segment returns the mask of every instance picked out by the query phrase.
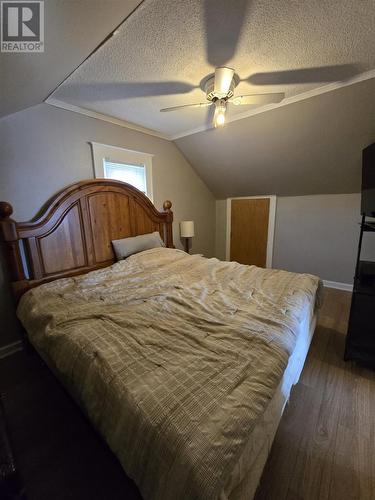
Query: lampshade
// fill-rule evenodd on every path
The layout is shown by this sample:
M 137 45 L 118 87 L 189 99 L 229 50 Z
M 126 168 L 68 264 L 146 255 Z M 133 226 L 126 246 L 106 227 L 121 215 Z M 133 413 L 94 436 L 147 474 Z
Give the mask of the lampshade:
M 181 221 L 180 224 L 180 233 L 181 237 L 190 238 L 190 237 L 194 237 L 194 221 Z

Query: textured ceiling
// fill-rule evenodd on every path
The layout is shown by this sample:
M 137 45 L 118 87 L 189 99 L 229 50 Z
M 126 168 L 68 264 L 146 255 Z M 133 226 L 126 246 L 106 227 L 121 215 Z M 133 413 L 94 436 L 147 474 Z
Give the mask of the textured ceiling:
M 219 130 L 210 130 L 178 139 L 176 144 L 217 198 L 236 196 L 276 194 L 281 196 L 314 194 L 359 192 L 361 183 L 361 150 L 375 141 L 375 78 L 299 102 L 234 122 Z
M 23 54 L 0 53 L 0 117 L 42 102 L 105 38 L 119 23 L 129 15 L 140 2 L 140 0 L 88 0 L 45 0 L 45 53 Z
M 356 64 L 356 73 L 375 68 L 374 30 L 375 22 L 375 0 L 235 0 L 146 0 L 121 26 L 118 34 L 110 39 L 78 69 L 53 95 L 55 99 L 141 125 L 173 137 L 203 126 L 208 122 L 207 110 L 198 108 L 163 114 L 158 111 L 165 107 L 198 102 L 205 98 L 199 86 L 202 79 L 212 72 L 217 65 L 224 64 L 234 67 L 241 81 L 235 93 L 274 92 L 284 91 L 288 97 L 322 86 L 322 82 L 280 85 L 270 76 L 270 85 L 259 85 L 259 73 L 341 64 Z M 233 107 L 229 114 L 242 113 L 251 106 Z M 334 79 L 342 80 L 343 74 L 329 71 Z M 238 31 L 239 21 L 243 21 L 242 30 Z

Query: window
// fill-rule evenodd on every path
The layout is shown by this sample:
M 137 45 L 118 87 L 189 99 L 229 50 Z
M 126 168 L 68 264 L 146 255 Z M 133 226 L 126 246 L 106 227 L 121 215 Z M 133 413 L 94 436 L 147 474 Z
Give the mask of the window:
M 103 161 L 104 177 L 110 179 L 114 179 L 122 181 L 130 184 L 134 186 L 145 194 L 147 194 L 146 174 L 144 165 L 133 165 L 121 163 L 117 162 L 115 163 L 108 159 L 104 158 Z
M 130 184 L 138 189 L 148 196 L 153 202 L 152 177 L 152 154 L 144 153 L 129 150 L 113 146 L 110 146 L 92 142 L 92 144 L 95 178 L 105 178 L 118 180 Z

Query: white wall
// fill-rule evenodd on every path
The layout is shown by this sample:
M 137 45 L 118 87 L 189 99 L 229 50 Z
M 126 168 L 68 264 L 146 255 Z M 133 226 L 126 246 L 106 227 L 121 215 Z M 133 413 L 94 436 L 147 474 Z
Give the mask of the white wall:
M 357 249 L 359 236 L 360 206 L 360 194 L 328 195 L 320 195 L 278 198 L 276 221 L 273 267 L 298 272 L 305 272 L 315 274 L 326 280 L 352 284 L 354 275 Z
M 195 221 L 196 236 L 193 240 L 192 252 L 202 253 L 210 258 L 214 253 L 215 211 L 215 201 L 212 194 L 173 143 L 156 137 L 68 111 L 42 104 L 0 119 L 0 199 L 11 203 L 14 208 L 13 218 L 18 221 L 27 220 L 34 217 L 43 204 L 54 194 L 71 183 L 93 177 L 93 167 L 89 140 L 153 154 L 153 183 L 154 201 L 157 208 L 162 209 L 163 200 L 171 199 L 174 216 L 174 242 L 176 247 L 183 248 L 179 235 L 178 221 L 186 219 Z M 3 262 L 3 269 L 0 273 L 0 309 L 2 325 L 6 319 L 7 328 L 0 334 L 0 345 L 11 341 L 14 337 L 14 312 L 8 292 Z
M 55 193 L 71 183 L 93 177 L 93 167 L 89 140 L 154 154 L 153 165 L 154 202 L 160 210 L 165 199 L 171 199 L 175 217 L 174 232 L 175 244 L 182 248 L 179 237 L 178 221 L 189 218 L 196 222 L 196 238 L 194 238 L 192 251 L 211 256 L 213 251 L 215 209 L 213 196 L 177 148 L 172 142 L 72 112 L 41 104 L 0 120 L 0 200 L 10 201 L 14 208 L 14 219 L 19 220 L 26 220 L 35 215 L 42 205 Z
M 360 208 L 360 193 L 353 194 L 318 195 L 291 197 L 277 197 L 277 203 L 273 263 L 273 267 L 296 272 L 303 272 L 315 274 L 326 280 L 352 284 L 354 272 L 359 234 Z M 225 200 L 218 200 L 216 204 L 216 218 L 215 255 L 219 258 L 225 258 L 226 211 Z M 375 257 L 375 234 L 370 234 L 364 244 L 364 257 L 369 256 Z

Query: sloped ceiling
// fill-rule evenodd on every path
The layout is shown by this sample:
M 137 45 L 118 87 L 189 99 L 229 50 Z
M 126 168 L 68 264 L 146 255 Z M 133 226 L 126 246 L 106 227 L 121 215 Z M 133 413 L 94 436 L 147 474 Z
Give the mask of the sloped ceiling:
M 134 9 L 142 0 L 78 0 L 45 0 L 45 52 L 28 54 L 0 53 L 0 117 L 7 115 L 42 102 L 65 79 Z
M 284 92 L 289 97 L 323 85 L 324 73 L 336 81 L 348 77 L 340 71 L 330 70 L 322 71 L 321 79 L 309 84 L 279 84 L 279 79 L 269 75 L 269 85 L 260 84 L 261 73 L 343 64 L 351 64 L 353 73 L 375 69 L 374 29 L 375 25 L 375 2 L 371 0 L 312 0 L 308 1 L 274 0 L 145 0 L 120 28 L 118 35 L 110 39 L 71 76 L 53 95 L 54 99 L 128 121 L 155 130 L 173 138 L 210 124 L 206 110 L 197 108 L 170 113 L 159 113 L 161 108 L 203 101 L 205 97 L 200 87 L 202 80 L 218 66 L 224 64 L 234 68 L 241 81 L 236 90 L 237 95 L 258 92 Z M 232 106 L 228 117 L 243 113 L 249 106 Z
M 370 79 L 321 94 L 325 78 L 316 78 L 314 83 L 279 83 L 284 71 L 303 70 L 298 76 L 304 80 L 304 69 L 325 66 L 322 74 L 339 83 L 359 73 L 375 75 L 375 0 L 276 0 L 106 0 L 45 0 L 46 50 L 43 54 L 0 54 L 0 117 L 40 102 L 62 82 L 52 95 L 54 102 L 100 113 L 145 127 L 173 139 L 217 197 L 265 194 L 292 195 L 353 192 L 360 189 L 361 148 L 375 140 L 375 79 Z M 229 111 L 229 122 L 223 130 L 206 130 L 212 125 L 206 111 L 199 108 L 161 115 L 160 108 L 203 101 L 202 82 L 218 65 L 234 67 L 240 81 L 235 94 L 285 92 L 288 102 L 305 93 L 314 92 L 319 95 L 274 109 L 239 106 Z M 347 74 L 328 66 L 349 64 L 350 70 Z M 125 17 L 115 36 L 107 37 Z M 254 110 L 263 112 L 247 118 Z
M 221 129 L 211 130 L 184 137 L 175 141 L 179 148 L 217 198 L 237 196 L 276 194 L 282 196 L 332 193 L 344 193 L 359 192 L 361 183 L 361 150 L 369 144 L 375 142 L 375 78 L 231 123 Z

